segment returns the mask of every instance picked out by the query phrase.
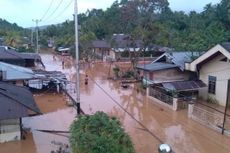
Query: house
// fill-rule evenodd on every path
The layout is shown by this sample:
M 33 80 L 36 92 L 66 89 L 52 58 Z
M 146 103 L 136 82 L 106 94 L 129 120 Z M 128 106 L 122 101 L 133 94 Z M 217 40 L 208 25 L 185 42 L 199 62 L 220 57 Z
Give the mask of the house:
M 49 88 L 51 88 L 51 84 L 53 85 L 52 88 L 59 90 L 60 86 L 65 87 L 66 77 L 63 73 L 56 71 L 33 70 L 23 67 L 10 64 L 2 62 L 0 62 L 0 81 L 8 82 L 9 83 L 13 83 L 17 85 L 30 87 L 32 89 L 36 89 L 41 90 Z
M 3 62 L 15 65 L 27 67 L 34 68 L 38 65 L 42 65 L 44 68 L 44 63 L 43 65 L 41 58 L 38 54 L 34 53 L 20 53 L 14 48 L 6 46 L 0 46 L 0 61 Z
M 0 82 L 0 143 L 8 142 L 10 141 L 21 140 L 23 136 L 23 131 L 22 118 L 27 116 L 41 114 L 41 113 L 34 100 L 32 93 L 28 90 L 26 88 L 13 85 L 14 84 Z
M 16 84 L 19 85 L 23 86 L 25 80 L 28 80 L 36 78 L 35 74 L 34 73 L 31 69 L 19 66 L 6 63 L 2 62 L 0 62 L 0 81 L 11 82 Z
M 196 78 L 196 74 L 186 70 L 185 67 L 185 63 L 193 61 L 193 59 L 199 56 L 199 52 L 167 52 L 149 64 L 139 65 L 136 67 L 141 78 L 143 78 L 143 82 L 147 87 L 147 96 L 152 99 L 162 104 L 166 104 L 166 106 L 173 109 L 173 110 L 177 110 L 181 103 L 177 103 L 182 98 L 187 100 L 190 99 L 197 98 L 198 89 L 206 87 L 204 83 Z
M 122 34 L 113 34 L 112 38 L 109 40 L 100 40 L 92 41 L 92 49 L 94 54 L 100 59 L 105 60 L 103 61 L 110 60 L 114 61 L 123 60 L 130 60 L 130 58 L 135 57 L 142 57 L 141 53 L 144 54 L 149 54 L 147 59 L 152 59 L 152 57 L 157 57 L 161 55 L 167 50 L 171 50 L 170 48 L 157 45 L 149 45 L 148 47 L 144 47 L 142 41 L 140 40 L 133 40 L 130 35 Z
M 199 56 L 199 52 L 166 52 L 156 59 L 149 64 L 143 64 L 139 65 L 136 67 L 139 72 L 140 76 L 143 77 L 144 82 L 148 83 L 149 84 L 153 84 L 165 82 L 179 81 L 190 80 L 191 77 L 193 77 L 190 72 L 185 70 L 185 64 L 186 62 L 190 62 L 195 58 Z
M 96 41 L 92 41 L 91 47 L 94 55 L 98 58 L 105 61 L 107 59 L 105 58 L 112 57 L 114 56 L 109 43 L 105 40 L 94 40 Z
M 72 49 L 63 47 L 58 47 L 57 52 L 62 55 L 65 56 L 69 56 L 70 54 L 70 50 Z
M 207 87 L 200 90 L 199 91 L 199 97 L 203 99 L 203 100 L 207 100 L 213 103 L 217 103 L 222 106 L 226 106 L 228 94 L 230 98 L 230 89 L 228 89 L 230 77 L 230 43 L 222 43 L 224 44 L 219 44 L 209 50 L 198 58 L 192 62 L 186 64 L 186 69 L 190 71 L 195 72 L 198 76 L 198 78 L 208 85 Z M 228 107 L 230 106 L 230 102 L 228 102 Z

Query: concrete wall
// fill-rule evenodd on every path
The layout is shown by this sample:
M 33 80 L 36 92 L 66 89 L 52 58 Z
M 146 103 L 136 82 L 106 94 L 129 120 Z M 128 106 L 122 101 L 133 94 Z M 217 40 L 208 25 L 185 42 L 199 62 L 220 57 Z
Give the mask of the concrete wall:
M 208 85 L 208 77 L 211 76 L 215 76 L 217 80 L 216 83 L 216 92 L 217 93 L 213 94 L 208 93 L 208 88 L 205 88 L 199 91 L 199 96 L 206 100 L 210 97 L 217 100 L 218 102 L 221 106 L 225 106 L 226 105 L 227 93 L 228 79 L 230 79 L 230 62 L 228 61 L 229 62 L 219 61 L 225 57 L 226 56 L 220 55 L 211 60 L 203 65 L 200 70 L 200 74 L 199 76 L 200 80 L 201 80 Z
M 18 119 L 13 119 L 9 120 L 6 120 L 2 122 L 1 120 L 0 131 L 0 143 L 8 142 L 11 141 L 20 140 L 21 138 L 20 126 L 19 121 Z M 9 122 L 8 126 L 7 123 L 7 122 Z

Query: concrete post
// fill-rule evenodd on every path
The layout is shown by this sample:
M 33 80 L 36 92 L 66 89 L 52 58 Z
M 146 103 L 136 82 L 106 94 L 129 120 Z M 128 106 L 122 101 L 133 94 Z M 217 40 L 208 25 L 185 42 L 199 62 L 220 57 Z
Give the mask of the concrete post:
M 189 103 L 188 106 L 188 118 L 191 118 L 192 116 L 193 111 L 194 107 L 194 103 Z
M 56 85 L 57 89 L 57 92 L 60 93 L 60 88 L 59 84 Z
M 146 90 L 146 94 L 147 98 L 149 95 L 149 91 L 150 89 L 149 88 L 151 87 L 147 87 Z
M 178 107 L 178 98 L 173 98 L 173 110 L 176 111 L 177 111 Z

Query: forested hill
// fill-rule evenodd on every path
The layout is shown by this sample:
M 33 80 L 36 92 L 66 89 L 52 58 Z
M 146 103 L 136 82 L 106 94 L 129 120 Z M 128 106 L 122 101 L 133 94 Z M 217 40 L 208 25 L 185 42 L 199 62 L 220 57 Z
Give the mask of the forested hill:
M 147 44 L 151 43 L 171 47 L 177 50 L 191 50 L 200 51 L 205 50 L 219 43 L 230 40 L 230 0 L 222 0 L 218 5 L 207 4 L 201 13 L 198 13 L 194 11 L 187 13 L 180 11 L 173 12 L 169 7 L 169 4 L 167 0 L 146 0 L 142 1 L 136 0 L 122 0 L 120 1 L 115 1 L 110 8 L 104 11 L 100 9 L 94 9 L 83 14 L 79 14 L 79 24 L 81 25 L 80 36 L 81 44 L 88 44 L 85 42 L 95 39 L 108 39 L 115 33 L 120 33 L 131 34 L 132 37 L 136 39 L 142 39 Z M 43 40 L 53 37 L 59 45 L 71 45 L 74 41 L 74 30 L 73 22 L 66 22 L 61 25 L 55 26 L 51 26 L 42 32 Z
M 5 45 L 7 45 L 18 48 L 22 46 L 23 44 L 28 42 L 29 30 L 23 28 L 19 26 L 15 23 L 11 23 L 5 20 L 0 18 L 0 38 L 3 38 L 3 41 L 4 42 L 0 42 L 2 46 L 2 43 Z
M 22 31 L 23 29 L 24 28 L 20 27 L 15 23 L 11 24 L 13 23 L 10 23 L 7 21 L 0 18 L 0 35 L 6 35 L 7 32 L 12 31 Z

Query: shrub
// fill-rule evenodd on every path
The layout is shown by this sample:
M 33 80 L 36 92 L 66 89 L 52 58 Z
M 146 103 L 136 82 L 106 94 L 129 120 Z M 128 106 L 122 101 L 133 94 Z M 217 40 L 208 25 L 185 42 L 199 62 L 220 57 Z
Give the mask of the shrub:
M 126 71 L 122 77 L 125 78 L 130 78 L 134 77 L 134 72 L 132 71 L 127 71 L 127 73 Z
M 116 118 L 112 118 L 110 117 L 106 114 L 102 112 L 98 112 L 94 115 L 90 116 L 80 116 L 79 119 L 73 122 L 70 129 L 71 134 L 70 138 L 70 142 L 73 153 L 134 153 L 134 148 L 129 136 L 126 134 L 120 123 Z

